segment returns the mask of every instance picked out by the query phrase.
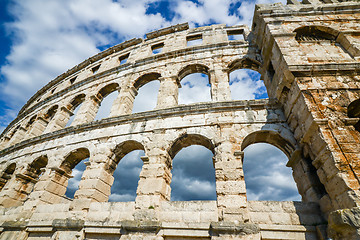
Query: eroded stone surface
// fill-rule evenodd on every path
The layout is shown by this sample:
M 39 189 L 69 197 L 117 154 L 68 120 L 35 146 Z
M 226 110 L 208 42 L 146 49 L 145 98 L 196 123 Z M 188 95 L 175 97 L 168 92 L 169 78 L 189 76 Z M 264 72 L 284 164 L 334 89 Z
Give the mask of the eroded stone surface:
M 305 0 L 301 3 L 295 0 L 290 0 L 287 4 L 257 5 L 251 32 L 246 26 L 232 26 L 218 25 L 189 29 L 187 24 L 181 24 L 147 34 L 147 39 L 132 39 L 102 52 L 61 75 L 37 92 L 24 106 L 17 117 L 1 135 L 0 156 L 0 209 L 1 239 L 192 239 L 327 239 L 325 228 L 332 239 L 359 239 L 360 137 L 360 93 L 359 88 L 360 74 L 360 3 L 353 1 L 338 1 Z M 243 148 L 256 142 L 267 142 L 281 149 L 289 159 L 288 166 L 293 169 L 293 175 L 303 202 L 275 202 L 247 201 L 242 164 Z M 194 144 L 201 145 L 214 152 L 217 201 L 170 202 L 172 158 L 183 148 Z M 133 150 L 145 150 L 135 202 L 121 203 L 107 203 L 113 179 L 112 175 L 121 158 Z M 229 73 L 240 68 L 252 69 L 261 73 L 271 100 L 230 101 Z M 195 72 L 207 73 L 211 86 L 212 102 L 178 106 L 178 91 L 182 77 Z M 153 80 L 160 80 L 160 86 L 156 107 L 153 111 L 131 114 L 139 88 Z M 73 167 L 85 158 L 90 158 L 74 199 L 69 199 L 64 196 Z M 103 99 L 112 92 L 118 92 L 109 117 L 100 121 L 93 121 Z M 187 47 L 187 39 L 201 36 L 202 45 Z M 236 32 L 244 35 L 244 40 L 228 41 L 228 34 Z M 80 108 L 70 126 L 65 127 L 74 111 L 81 104 Z M 154 55 L 151 49 L 163 45 L 162 52 Z M 126 58 L 126 64 L 120 64 Z

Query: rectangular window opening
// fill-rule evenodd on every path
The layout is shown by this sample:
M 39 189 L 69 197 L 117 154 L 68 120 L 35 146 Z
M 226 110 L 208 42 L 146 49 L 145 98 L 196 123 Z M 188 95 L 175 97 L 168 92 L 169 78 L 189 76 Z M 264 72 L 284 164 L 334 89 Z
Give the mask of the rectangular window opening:
M 152 51 L 152 52 L 154 55 L 157 54 L 161 53 L 164 46 L 164 43 L 161 43 L 154 45 L 151 47 Z
M 119 61 L 120 65 L 122 65 L 126 63 L 128 59 L 129 55 L 129 53 L 126 54 L 119 57 Z
M 191 46 L 200 45 L 202 44 L 202 35 L 200 34 L 196 34 L 198 35 L 194 35 L 188 36 L 186 38 L 187 42 L 187 46 Z
M 77 76 L 74 77 L 70 79 L 70 83 L 73 84 L 76 80 Z
M 229 41 L 244 40 L 244 33 L 243 29 L 236 29 L 232 30 L 228 30 L 227 32 L 228 38 Z
M 96 74 L 98 71 L 100 67 L 100 64 L 96 66 L 91 69 L 93 74 Z

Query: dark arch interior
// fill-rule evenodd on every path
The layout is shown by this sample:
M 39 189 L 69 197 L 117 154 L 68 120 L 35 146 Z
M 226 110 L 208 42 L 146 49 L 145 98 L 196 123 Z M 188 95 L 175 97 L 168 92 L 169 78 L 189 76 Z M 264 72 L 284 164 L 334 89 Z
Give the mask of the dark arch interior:
M 115 91 L 119 88 L 119 84 L 115 83 L 112 83 L 104 87 L 99 91 L 97 95 L 98 99 L 102 100 L 104 98 L 110 94 L 111 93 Z
M 16 165 L 17 164 L 13 163 L 9 165 L 5 170 L 1 176 L 0 181 L 0 190 L 2 189 L 7 182 L 11 177 L 15 170 L 16 166 Z

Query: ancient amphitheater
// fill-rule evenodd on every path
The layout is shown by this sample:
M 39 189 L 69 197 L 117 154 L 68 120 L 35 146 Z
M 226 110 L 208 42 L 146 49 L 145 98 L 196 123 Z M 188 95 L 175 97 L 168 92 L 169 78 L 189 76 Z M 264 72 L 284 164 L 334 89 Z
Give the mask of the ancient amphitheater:
M 1 135 L 0 167 L 0 223 L 1 239 L 179 239 L 360 239 L 360 121 L 360 3 L 356 1 L 326 0 L 288 0 L 288 4 L 257 5 L 251 30 L 246 26 L 232 26 L 218 25 L 189 29 L 188 24 L 181 24 L 149 33 L 145 39 L 133 39 L 110 48 L 86 60 L 50 82 L 35 94 L 20 111 L 16 118 Z M 302 202 L 247 201 L 242 162 L 244 148 L 251 144 L 260 142 L 269 143 L 279 148 L 287 155 Z M 170 201 L 172 159 L 181 149 L 191 145 L 201 145 L 212 151 L 216 178 L 217 201 Z M 135 202 L 108 202 L 115 168 L 125 154 L 140 149 L 145 151 Z M 229 86 L 229 72 L 245 68 L 260 72 L 268 93 L 270 100 L 231 101 Z M 178 106 L 178 91 L 181 79 L 192 73 L 208 74 L 211 87 L 211 102 Z M 153 80 L 161 81 L 155 110 L 132 114 L 132 108 L 138 89 Z M 81 160 L 89 158 L 78 189 L 73 200 L 64 196 L 72 170 Z M 95 122 L 94 118 L 103 98 L 115 91 L 119 93 L 112 106 L 110 117 Z M 75 108 L 82 104 L 70 126 L 65 127 Z M 202 39 L 202 44 L 188 47 L 187 40 Z M 245 40 L 230 40 L 229 35 L 242 35 Z M 152 50 L 160 48 L 162 52 L 154 54 Z

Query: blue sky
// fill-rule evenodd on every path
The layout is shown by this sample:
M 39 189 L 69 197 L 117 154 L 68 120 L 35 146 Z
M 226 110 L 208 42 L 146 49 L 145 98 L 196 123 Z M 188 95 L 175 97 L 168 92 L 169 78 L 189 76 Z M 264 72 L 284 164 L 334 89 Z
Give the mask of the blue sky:
M 109 47 L 135 37 L 143 37 L 148 32 L 179 23 L 189 22 L 190 27 L 194 27 L 222 23 L 229 25 L 251 24 L 255 3 L 265 3 L 280 2 L 275 0 L 249 0 L 245 1 L 227 0 L 166 0 L 162 1 L 146 0 L 75 0 L 25 0 L 1 0 L 0 5 L 0 127 L 1 132 L 15 117 L 18 111 L 36 91 L 60 74 L 91 56 Z M 278 168 L 285 165 L 287 159 L 279 150 L 269 145 L 259 144 L 247 147 L 244 158 L 250 163 L 247 167 L 250 175 L 245 175 L 249 182 L 248 196 L 252 199 L 279 200 L 299 199 L 289 169 Z M 174 171 L 172 188 L 177 190 L 173 194 L 173 200 L 213 199 L 214 182 L 212 172 L 211 157 L 207 149 L 195 146 L 180 151 L 175 160 L 178 167 Z M 238 71 L 232 73 L 230 81 L 233 99 L 253 99 L 266 97 L 266 91 L 256 72 Z M 133 199 L 141 164 L 138 160 L 141 153 L 132 153 L 121 167 L 134 174 L 126 179 L 134 179 L 132 183 L 121 183 L 124 172 L 116 171 L 112 200 L 129 200 Z M 183 80 L 180 99 L 180 103 L 185 104 L 196 102 L 209 101 L 209 86 L 206 76 L 193 74 Z M 140 89 L 134 108 L 134 112 L 151 110 L 157 99 L 148 99 L 158 87 L 158 83 L 154 82 Z M 197 156 L 204 165 L 207 170 L 198 175 L 199 179 L 195 179 L 188 167 L 199 163 L 190 156 Z M 80 164 L 73 172 L 74 178 L 69 185 L 74 191 L 81 177 L 82 168 Z M 273 185 L 266 188 L 254 170 L 259 164 L 263 167 L 258 172 L 259 176 L 268 176 L 263 180 Z M 258 157 L 260 151 L 273 154 L 273 158 L 263 159 Z M 106 117 L 108 110 L 104 109 L 97 118 Z M 106 105 L 110 106 L 115 95 L 108 97 Z M 188 189 L 180 188 L 183 182 L 188 182 Z

